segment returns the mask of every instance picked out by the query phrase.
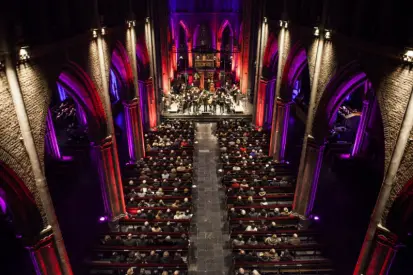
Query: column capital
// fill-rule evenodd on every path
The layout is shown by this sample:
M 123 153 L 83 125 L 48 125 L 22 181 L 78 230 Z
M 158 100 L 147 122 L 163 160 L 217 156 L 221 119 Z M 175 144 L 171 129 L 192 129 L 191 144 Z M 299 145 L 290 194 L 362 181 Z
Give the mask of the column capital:
M 381 225 L 378 225 L 376 232 L 377 242 L 389 247 L 396 248 L 399 243 L 398 240 L 398 236 L 386 228 Z
M 125 107 L 130 108 L 137 107 L 139 103 L 139 101 L 137 97 L 134 98 L 128 101 L 123 101 L 122 103 Z
M 49 224 L 45 229 L 43 229 L 35 239 L 36 239 L 34 243 L 35 244 L 27 245 L 26 248 L 30 251 L 35 251 L 39 249 L 53 245 L 53 238 L 54 236 L 52 228 Z
M 268 84 L 269 81 L 267 81 L 269 80 L 263 77 L 260 78 L 260 83 L 263 83 Z
M 291 105 L 293 102 L 289 100 L 286 100 L 280 97 L 277 97 L 276 101 L 277 105 L 283 105 L 281 106 Z

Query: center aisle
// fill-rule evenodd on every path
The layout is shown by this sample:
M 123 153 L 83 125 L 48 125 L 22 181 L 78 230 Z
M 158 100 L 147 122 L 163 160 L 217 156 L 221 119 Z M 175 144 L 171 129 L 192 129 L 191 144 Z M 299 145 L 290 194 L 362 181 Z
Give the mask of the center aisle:
M 219 156 L 217 138 L 212 134 L 216 127 L 216 123 L 196 123 L 196 139 L 198 143 L 195 147 L 194 163 L 195 183 L 197 187 L 193 189 L 193 198 L 194 216 L 192 220 L 191 241 L 195 259 L 191 260 L 191 265 L 189 270 L 189 274 L 228 274 L 231 264 L 231 251 L 225 248 L 229 240 L 228 232 L 225 228 L 227 210 L 224 201 L 225 194 L 220 188 L 221 185 L 217 176 L 217 163 Z

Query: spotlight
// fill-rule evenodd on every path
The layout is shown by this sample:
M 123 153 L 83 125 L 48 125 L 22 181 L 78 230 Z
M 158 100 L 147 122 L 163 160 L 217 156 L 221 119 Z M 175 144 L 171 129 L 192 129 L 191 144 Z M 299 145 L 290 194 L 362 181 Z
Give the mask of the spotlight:
M 315 216 L 312 218 L 316 221 L 319 221 L 320 220 L 319 216 Z
M 106 33 L 106 28 L 104 27 L 102 28 L 101 29 L 101 34 L 103 37 Z
M 128 20 L 126 21 L 128 28 L 130 28 L 135 27 L 136 23 L 136 21 L 134 20 Z
M 96 29 L 92 29 L 92 34 L 93 38 L 97 38 L 98 34 L 98 30 Z
M 327 30 L 326 28 L 325 33 L 325 39 L 329 40 L 330 38 L 331 40 L 331 30 Z
M 403 56 L 403 61 L 407 62 L 408 63 L 413 63 L 413 50 L 411 49 L 407 49 L 404 55 Z
M 278 21 L 280 22 L 280 27 L 282 28 L 286 28 L 287 30 L 288 26 L 288 21 L 282 20 Z
M 24 46 L 26 47 L 21 47 L 19 51 L 19 59 L 21 62 L 25 62 L 29 60 L 30 59 L 29 48 L 28 46 Z
M 99 218 L 99 222 L 105 222 L 107 219 L 107 217 L 105 216 L 103 216 Z
M 314 27 L 314 36 L 319 37 L 320 33 L 320 29 L 318 27 Z

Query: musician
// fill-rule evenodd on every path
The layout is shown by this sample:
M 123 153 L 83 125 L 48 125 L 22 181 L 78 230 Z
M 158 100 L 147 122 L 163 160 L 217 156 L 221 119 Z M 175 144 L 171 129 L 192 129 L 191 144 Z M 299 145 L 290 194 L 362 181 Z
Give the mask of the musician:
M 202 95 L 203 98 L 204 112 L 207 112 L 208 110 L 208 96 L 204 94 L 205 95 Z

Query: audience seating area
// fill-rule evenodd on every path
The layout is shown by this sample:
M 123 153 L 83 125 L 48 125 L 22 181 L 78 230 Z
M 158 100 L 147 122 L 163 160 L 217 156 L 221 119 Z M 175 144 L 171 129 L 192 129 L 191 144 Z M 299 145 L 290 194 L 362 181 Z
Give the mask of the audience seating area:
M 187 274 L 188 268 L 189 228 L 192 216 L 192 201 L 191 197 L 194 132 L 194 126 L 192 122 L 177 120 L 166 120 L 155 129 L 145 134 L 146 156 L 135 163 L 129 163 L 124 167 L 123 178 L 125 201 L 127 208 L 127 217 L 120 220 L 118 230 L 102 235 L 100 243 L 93 250 L 92 257 L 88 263 L 90 267 L 90 274 L 114 274 L 118 275 L 131 274 Z
M 269 133 L 259 129 L 255 129 L 247 120 L 228 120 L 219 122 L 216 134 L 219 140 L 221 156 L 221 164 L 219 172 L 222 176 L 222 185 L 226 189 L 229 225 L 233 259 L 234 274 L 333 274 L 332 263 L 323 256 L 323 245 L 317 243 L 317 232 L 310 230 L 302 230 L 300 225 L 300 218 L 291 211 L 294 193 L 295 178 L 292 173 L 288 162 L 275 162 L 268 156 L 269 144 Z

